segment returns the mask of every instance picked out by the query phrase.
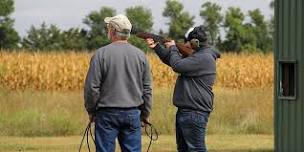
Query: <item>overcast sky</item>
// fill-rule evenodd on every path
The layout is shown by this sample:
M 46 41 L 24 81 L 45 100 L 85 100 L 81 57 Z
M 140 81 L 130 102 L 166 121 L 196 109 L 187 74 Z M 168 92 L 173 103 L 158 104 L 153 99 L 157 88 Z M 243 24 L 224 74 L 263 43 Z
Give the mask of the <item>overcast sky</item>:
M 123 15 L 126 8 L 140 5 L 151 10 L 153 17 L 154 23 L 153 27 L 154 31 L 159 31 L 159 29 L 167 30 L 168 28 L 165 24 L 169 21 L 161 15 L 164 9 L 166 0 L 15 0 L 15 11 L 12 16 L 15 20 L 15 27 L 20 35 L 24 36 L 29 29 L 31 25 L 38 26 L 43 22 L 46 22 L 48 24 L 54 24 L 63 29 L 67 29 L 73 27 L 79 27 L 81 28 L 86 26 L 82 22 L 86 15 L 88 15 L 91 11 L 98 10 L 104 6 L 112 7 L 116 10 L 118 14 L 122 13 Z M 203 23 L 199 15 L 201 5 L 207 1 L 217 2 L 224 10 L 231 6 L 235 6 L 239 7 L 244 11 L 252 10 L 258 8 L 259 8 L 266 17 L 266 18 L 270 18 L 273 13 L 269 7 L 270 0 L 183 0 L 185 1 L 179 0 L 179 2 L 182 2 L 184 6 L 184 10 L 195 16 L 195 25 L 199 25 Z

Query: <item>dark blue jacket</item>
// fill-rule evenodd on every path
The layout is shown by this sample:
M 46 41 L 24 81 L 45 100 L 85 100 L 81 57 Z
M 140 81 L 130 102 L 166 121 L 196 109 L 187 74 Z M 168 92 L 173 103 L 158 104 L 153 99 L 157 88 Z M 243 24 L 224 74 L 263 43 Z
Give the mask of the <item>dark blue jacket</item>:
M 183 58 L 179 52 L 176 46 L 171 46 L 168 50 L 158 44 L 154 49 L 156 53 L 164 63 L 170 66 L 175 72 L 180 73 L 176 81 L 173 98 L 173 103 L 176 107 L 180 108 L 184 108 L 202 111 L 209 112 L 213 111 L 213 103 L 214 95 L 212 89 L 216 76 L 216 59 L 220 57 L 220 54 L 213 49 L 212 47 L 206 46 L 199 49 L 193 54 L 187 57 Z

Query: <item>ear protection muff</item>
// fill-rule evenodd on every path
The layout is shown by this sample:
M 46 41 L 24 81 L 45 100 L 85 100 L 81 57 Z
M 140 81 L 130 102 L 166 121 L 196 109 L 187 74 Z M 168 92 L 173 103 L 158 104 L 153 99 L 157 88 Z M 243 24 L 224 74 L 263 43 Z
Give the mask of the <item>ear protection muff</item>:
M 197 39 L 191 39 L 190 42 L 192 48 L 195 49 L 199 48 L 200 44 L 200 41 Z

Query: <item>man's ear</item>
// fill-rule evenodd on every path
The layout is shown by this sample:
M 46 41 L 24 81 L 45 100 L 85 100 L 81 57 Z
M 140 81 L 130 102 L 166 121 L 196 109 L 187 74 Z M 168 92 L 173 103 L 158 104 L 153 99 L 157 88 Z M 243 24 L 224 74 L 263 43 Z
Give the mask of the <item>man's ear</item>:
M 112 37 L 114 33 L 112 29 L 109 31 L 109 33 Z
M 117 32 L 116 29 L 112 29 L 112 32 L 113 36 L 117 36 Z

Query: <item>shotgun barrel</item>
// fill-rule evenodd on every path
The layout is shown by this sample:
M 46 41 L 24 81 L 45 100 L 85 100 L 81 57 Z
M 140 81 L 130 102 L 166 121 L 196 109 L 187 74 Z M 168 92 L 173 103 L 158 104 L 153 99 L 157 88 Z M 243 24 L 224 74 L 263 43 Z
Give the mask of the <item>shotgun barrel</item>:
M 154 34 L 152 33 L 144 32 L 140 32 L 135 35 L 140 38 L 145 39 L 151 38 L 152 39 L 156 42 L 158 42 L 162 44 L 166 43 L 167 42 L 171 41 L 171 39 L 165 38 L 159 35 Z M 194 50 L 190 47 L 183 44 L 177 43 L 176 45 L 179 51 L 183 56 L 184 57 L 186 57 L 192 54 L 193 54 Z

